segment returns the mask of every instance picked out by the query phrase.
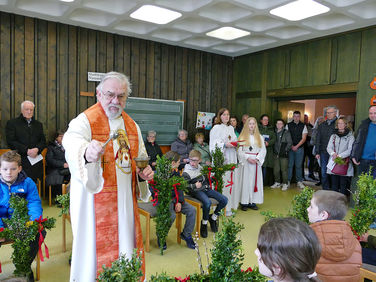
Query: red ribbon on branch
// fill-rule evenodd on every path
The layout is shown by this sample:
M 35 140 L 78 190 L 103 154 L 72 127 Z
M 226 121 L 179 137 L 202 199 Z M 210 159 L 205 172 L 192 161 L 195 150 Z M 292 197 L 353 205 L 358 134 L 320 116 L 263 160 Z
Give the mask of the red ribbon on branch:
M 47 218 L 42 219 L 42 216 L 40 216 L 39 219 L 35 219 L 35 220 L 38 224 L 39 239 L 38 246 L 39 246 L 38 250 L 40 258 L 43 263 L 44 259 L 44 258 L 41 246 L 42 246 L 43 242 L 44 243 L 45 249 L 45 254 L 46 258 L 49 258 L 49 251 L 47 246 L 45 242 L 44 242 L 44 238 L 42 234 L 42 231 L 44 228 L 42 224 L 43 222 L 47 221 Z
M 151 180 L 148 182 L 150 186 L 151 186 L 154 193 L 154 196 L 152 200 L 150 201 L 153 202 L 153 206 L 156 206 L 158 202 L 158 194 L 159 190 L 155 188 L 156 183 L 157 184 L 154 180 L 153 178 L 152 180 Z
M 251 272 L 253 271 L 251 267 L 250 267 L 245 270 L 241 269 L 241 272 L 246 272 L 244 273 Z
M 177 184 L 173 184 L 174 191 L 175 193 L 176 203 L 180 202 L 179 201 L 179 197 L 177 189 L 177 185 L 178 186 L 182 185 L 179 183 L 175 183 Z
M 350 226 L 350 227 L 352 231 L 356 237 L 358 241 L 360 241 L 360 237 L 358 233 L 353 229 L 351 225 Z
M 230 187 L 230 196 L 232 192 L 232 185 L 234 184 L 233 179 L 233 172 L 235 168 L 235 167 L 234 165 L 231 169 L 230 181 L 228 181 L 228 184 L 224 187 Z
M 214 179 L 216 183 L 215 186 L 215 191 L 217 191 L 218 185 L 218 180 L 213 176 L 212 178 Z
M 208 177 L 210 188 L 211 189 L 212 189 L 212 185 L 211 176 L 212 167 L 208 167 Z
M 180 277 L 175 277 L 175 280 L 178 281 L 185 282 L 190 280 L 190 276 L 185 277 L 187 278 L 182 278 L 179 276 Z

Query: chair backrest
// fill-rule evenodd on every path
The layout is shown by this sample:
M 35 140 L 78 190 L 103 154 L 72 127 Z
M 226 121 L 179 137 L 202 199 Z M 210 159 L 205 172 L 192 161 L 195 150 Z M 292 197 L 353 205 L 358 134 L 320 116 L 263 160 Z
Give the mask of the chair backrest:
M 46 171 L 46 160 L 47 148 L 46 148 L 42 150 L 41 154 L 43 157 L 43 187 L 45 188 Z
M 0 155 L 1 155 L 11 150 L 12 149 L 0 149 Z

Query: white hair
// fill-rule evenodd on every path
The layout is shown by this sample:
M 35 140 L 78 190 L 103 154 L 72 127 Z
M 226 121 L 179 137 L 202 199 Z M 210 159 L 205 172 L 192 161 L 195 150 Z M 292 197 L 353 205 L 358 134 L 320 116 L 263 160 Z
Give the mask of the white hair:
M 156 131 L 152 130 L 148 131 L 148 136 L 152 135 L 156 136 L 157 135 Z
M 121 83 L 126 85 L 127 91 L 127 96 L 129 96 L 130 95 L 132 91 L 131 88 L 131 84 L 128 77 L 125 75 L 121 73 L 112 71 L 105 74 L 101 81 L 96 88 L 96 90 L 102 93 L 102 89 L 104 82 L 108 79 L 116 79 Z
M 188 131 L 183 129 L 180 129 L 178 132 L 178 136 L 179 136 L 181 132 L 185 133 L 186 136 L 188 136 Z
M 35 106 L 33 102 L 28 100 L 26 100 L 22 102 L 21 105 L 21 111 L 22 111 L 25 104 L 28 103 L 32 104 L 35 109 Z

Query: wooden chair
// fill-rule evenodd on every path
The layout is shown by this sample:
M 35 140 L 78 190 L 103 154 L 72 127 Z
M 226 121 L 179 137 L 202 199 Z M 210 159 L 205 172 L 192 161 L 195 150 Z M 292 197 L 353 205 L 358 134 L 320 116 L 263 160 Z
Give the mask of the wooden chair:
M 185 201 L 195 207 L 196 211 L 196 231 L 198 235 L 199 239 L 200 238 L 200 234 L 201 218 L 201 208 L 202 202 L 195 198 L 191 196 L 187 195 L 184 196 Z M 212 198 L 210 198 L 211 202 L 211 207 L 214 207 L 218 205 L 218 201 L 216 199 Z M 223 208 L 225 214 L 226 211 L 224 207 L 224 209 Z
M 12 149 L 0 149 L 0 156 L 6 152 L 10 151 Z
M 360 281 L 363 282 L 364 282 L 365 277 L 366 278 L 373 281 L 376 281 L 376 266 L 372 265 L 366 264 L 363 263 L 361 268 L 360 269 Z
M 66 221 L 69 221 L 69 223 L 71 222 L 70 215 L 67 215 L 63 214 L 62 217 L 62 251 L 65 252 L 66 252 Z M 68 184 L 62 184 L 62 194 L 66 194 L 67 192 L 67 188 Z
M 40 279 L 40 261 L 39 252 L 37 252 L 37 254 L 35 258 L 36 262 L 36 281 L 39 281 Z M 14 242 L 12 241 L 4 241 L 6 242 L 2 242 L 1 245 L 6 245 L 11 244 Z
M 145 251 L 148 252 L 150 251 L 150 219 L 156 216 L 156 210 L 152 202 L 146 202 L 148 203 L 143 202 L 139 202 L 138 204 L 138 208 L 139 214 L 145 216 L 146 221 L 145 226 L 146 231 L 145 242 Z M 181 238 L 180 238 L 182 222 L 182 217 L 180 212 L 176 214 L 176 218 L 177 238 L 177 243 L 181 245 Z

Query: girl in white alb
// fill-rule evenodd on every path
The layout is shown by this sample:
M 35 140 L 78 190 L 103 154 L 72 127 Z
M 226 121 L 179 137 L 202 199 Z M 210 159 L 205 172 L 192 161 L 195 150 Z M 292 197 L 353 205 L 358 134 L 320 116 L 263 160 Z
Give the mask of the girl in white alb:
M 266 153 L 264 138 L 260 135 L 256 120 L 253 116 L 247 119 L 247 120 L 239 137 L 239 140 L 242 140 L 238 149 L 239 168 L 241 171 L 241 180 L 239 184 L 241 193 L 240 200 L 241 206 L 244 211 L 250 208 L 255 210 L 258 209 L 257 204 L 263 204 L 263 188 L 262 165 L 264 161 Z
M 225 159 L 224 164 L 237 163 L 236 146 L 232 145 L 231 142 L 236 142 L 237 138 L 234 131 L 234 128 L 229 124 L 230 116 L 229 110 L 223 108 L 218 111 L 217 118 L 217 124 L 211 129 L 210 133 L 209 148 L 211 153 L 213 153 L 217 145 L 222 151 Z M 222 194 L 228 198 L 228 203 L 226 207 L 226 215 L 232 215 L 231 209 L 237 209 L 239 201 L 239 192 L 236 186 L 237 180 L 237 168 L 233 172 L 233 180 L 234 184 L 232 185 L 231 194 L 230 193 L 230 187 L 225 187 L 231 179 L 231 172 L 227 171 L 223 177 L 223 181 L 224 185 Z

